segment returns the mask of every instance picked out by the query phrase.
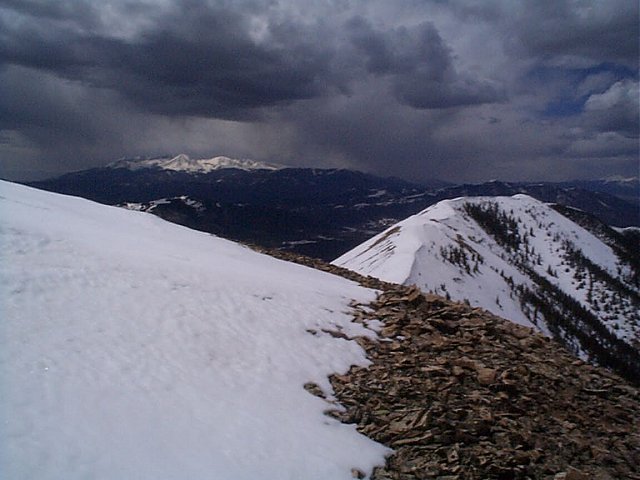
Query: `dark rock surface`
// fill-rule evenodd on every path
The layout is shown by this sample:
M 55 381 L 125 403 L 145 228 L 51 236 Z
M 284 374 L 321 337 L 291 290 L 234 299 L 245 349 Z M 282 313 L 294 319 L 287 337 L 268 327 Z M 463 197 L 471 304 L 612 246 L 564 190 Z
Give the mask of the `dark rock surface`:
M 532 331 L 480 310 L 432 296 L 416 295 L 413 289 L 397 288 L 384 291 L 375 303 L 356 311 L 359 321 L 375 318 L 384 321 L 380 342 L 358 339 L 373 364 L 366 368 L 354 367 L 345 375 L 335 375 L 331 378 L 336 396 L 348 411 L 331 413 L 347 423 L 357 423 L 359 431 L 396 450 L 385 467 L 377 469 L 373 479 L 425 479 L 429 478 L 498 479 L 554 478 L 562 473 L 567 478 L 640 478 L 640 406 L 637 389 L 621 378 L 603 369 L 591 366 L 573 357 L 554 342 Z

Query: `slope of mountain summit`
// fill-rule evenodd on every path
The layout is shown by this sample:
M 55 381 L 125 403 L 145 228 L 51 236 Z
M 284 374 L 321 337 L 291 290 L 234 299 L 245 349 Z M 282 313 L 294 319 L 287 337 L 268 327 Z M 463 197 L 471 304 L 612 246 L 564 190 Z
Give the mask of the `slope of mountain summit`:
M 368 363 L 358 344 L 329 334 L 335 330 L 347 335 L 376 335 L 347 315 L 350 301 L 366 302 L 375 298 L 374 292 L 339 277 L 274 259 L 228 241 L 178 226 L 148 215 L 0 181 L 0 303 L 1 317 L 0 352 L 0 477 L 8 479 L 238 479 L 351 479 L 351 467 L 366 472 L 383 462 L 387 449 L 323 414 L 327 402 L 309 395 L 302 386 L 311 380 L 331 392 L 327 375 Z
M 484 308 L 522 325 L 534 327 L 558 340 L 578 355 L 617 370 L 627 376 L 640 374 L 640 285 L 637 259 L 626 249 L 627 256 L 620 253 L 624 246 L 616 250 L 596 236 L 545 204 L 525 195 L 511 197 L 465 198 L 443 201 L 397 224 L 335 260 L 335 264 L 363 274 L 406 285 L 415 284 L 421 289 Z
M 548 338 L 479 309 L 352 272 L 320 261 L 280 251 L 273 254 L 335 274 L 331 275 L 259 255 L 234 243 L 164 222 L 151 216 L 0 182 L 0 306 L 2 310 L 0 344 L 0 471 L 4 479 L 130 478 L 145 479 L 322 479 L 421 480 L 425 478 L 493 479 L 636 478 L 640 473 L 640 409 L 638 389 L 604 369 L 584 364 Z

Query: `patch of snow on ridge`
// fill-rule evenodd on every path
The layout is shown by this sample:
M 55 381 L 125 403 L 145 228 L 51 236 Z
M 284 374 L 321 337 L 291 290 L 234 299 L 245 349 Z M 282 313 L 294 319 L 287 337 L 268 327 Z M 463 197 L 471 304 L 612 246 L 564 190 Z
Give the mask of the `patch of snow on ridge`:
M 175 225 L 148 215 L 0 181 L 0 311 L 2 320 L 0 334 L 0 468 L 3 478 L 20 479 L 234 479 L 351 479 L 351 467 L 370 472 L 374 465 L 383 464 L 388 449 L 359 434 L 353 425 L 345 425 L 322 414 L 328 403 L 304 391 L 303 384 L 312 380 L 331 393 L 327 374 L 346 371 L 352 364 L 367 365 L 363 350 L 355 343 L 321 332 L 341 328 L 348 336 L 375 334 L 350 320 L 348 303 L 353 299 L 367 303 L 376 293 L 338 277 L 261 255 L 234 243 Z
M 216 170 L 233 168 L 244 170 L 257 170 L 261 169 L 274 170 L 285 168 L 284 166 L 271 163 L 262 162 L 246 159 L 234 159 L 224 156 L 219 156 L 207 159 L 192 159 L 184 154 L 180 154 L 172 157 L 149 159 L 127 159 L 119 160 L 108 165 L 111 168 L 126 168 L 132 170 L 138 170 L 148 168 L 158 168 L 166 170 L 178 171 L 192 173 L 208 173 Z
M 603 182 L 610 183 L 631 184 L 640 182 L 640 177 L 637 176 L 625 177 L 621 175 L 612 175 L 602 179 Z
M 118 206 L 130 210 L 145 212 L 153 212 L 159 205 L 167 205 L 178 202 L 193 209 L 198 212 L 203 212 L 205 208 L 202 202 L 192 199 L 185 195 L 177 197 L 165 198 L 158 199 L 143 203 L 135 202 L 127 202 L 116 205 Z

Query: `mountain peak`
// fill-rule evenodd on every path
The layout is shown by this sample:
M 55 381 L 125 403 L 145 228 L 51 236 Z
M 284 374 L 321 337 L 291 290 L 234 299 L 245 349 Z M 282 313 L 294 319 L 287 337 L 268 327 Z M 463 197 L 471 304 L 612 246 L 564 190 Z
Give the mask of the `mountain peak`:
M 484 308 L 522 325 L 536 328 L 564 344 L 567 348 L 583 358 L 624 371 L 629 358 L 640 359 L 637 340 L 640 328 L 637 256 L 625 252 L 623 245 L 607 243 L 546 204 L 520 193 L 512 197 L 464 197 L 442 201 L 400 222 L 335 260 L 335 264 L 382 280 L 418 286 L 424 291 L 438 294 Z M 601 346 L 594 341 L 594 334 L 600 338 Z
M 139 159 L 141 158 L 119 160 L 108 165 L 107 168 L 123 168 L 131 170 L 150 169 L 157 169 L 177 171 L 191 173 L 208 173 L 212 171 L 223 169 L 238 169 L 247 171 L 252 170 L 278 170 L 286 167 L 276 164 L 246 159 L 235 159 L 224 156 L 219 156 L 211 158 L 197 159 L 191 159 L 187 154 L 179 154 L 173 157 L 166 157 Z

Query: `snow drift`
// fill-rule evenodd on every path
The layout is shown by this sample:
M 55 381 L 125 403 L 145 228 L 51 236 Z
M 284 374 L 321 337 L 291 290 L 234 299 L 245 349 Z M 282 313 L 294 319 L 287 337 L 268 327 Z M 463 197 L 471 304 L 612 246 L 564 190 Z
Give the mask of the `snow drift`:
M 82 199 L 48 193 L 0 181 L 0 306 L 1 310 L 0 353 L 0 477 L 10 479 L 257 479 L 350 479 L 352 467 L 367 471 L 384 462 L 385 448 L 324 414 L 327 403 L 302 389 L 309 380 L 332 392 L 326 375 L 368 362 L 358 344 L 321 332 L 338 329 L 350 335 L 376 335 L 371 331 L 351 321 L 348 304 L 353 298 L 363 303 L 374 298 L 374 292 L 338 277 L 261 255 L 234 243 L 162 221 L 152 215 L 99 205 Z

